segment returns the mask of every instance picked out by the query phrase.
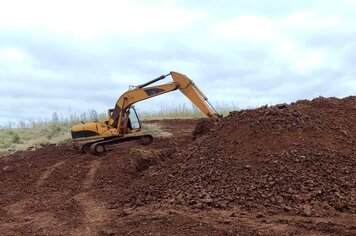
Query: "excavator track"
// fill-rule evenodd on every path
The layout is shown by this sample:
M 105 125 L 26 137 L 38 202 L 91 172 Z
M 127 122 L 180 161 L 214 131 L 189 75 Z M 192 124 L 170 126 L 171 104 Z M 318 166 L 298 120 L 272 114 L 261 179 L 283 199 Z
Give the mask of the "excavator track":
M 115 145 L 126 142 L 138 142 L 143 145 L 147 145 L 153 142 L 153 138 L 151 135 L 145 134 L 147 135 L 141 135 L 125 137 L 119 137 L 106 140 L 99 140 L 92 142 L 87 143 L 82 146 L 82 150 L 85 154 L 90 152 L 94 154 L 99 156 L 104 154 L 105 153 L 110 149 L 112 149 Z

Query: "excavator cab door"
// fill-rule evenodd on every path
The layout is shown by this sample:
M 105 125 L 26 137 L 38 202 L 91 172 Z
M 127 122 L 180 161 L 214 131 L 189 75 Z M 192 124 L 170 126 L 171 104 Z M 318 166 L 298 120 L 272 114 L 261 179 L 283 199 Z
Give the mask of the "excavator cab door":
M 129 113 L 129 117 L 130 127 L 133 131 L 139 131 L 141 129 L 141 125 L 136 111 L 134 107 L 130 107 Z

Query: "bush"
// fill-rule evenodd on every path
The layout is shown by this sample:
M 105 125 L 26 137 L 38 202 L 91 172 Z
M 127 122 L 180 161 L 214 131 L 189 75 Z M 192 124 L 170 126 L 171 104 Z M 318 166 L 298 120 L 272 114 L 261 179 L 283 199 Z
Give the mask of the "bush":
M 20 143 L 21 138 L 20 137 L 17 133 L 13 132 L 11 140 L 12 143 L 16 143 L 16 144 Z
M 62 129 L 60 125 L 60 124 L 53 123 L 49 125 L 49 129 L 48 131 L 47 138 L 50 139 L 57 136 L 61 133 Z

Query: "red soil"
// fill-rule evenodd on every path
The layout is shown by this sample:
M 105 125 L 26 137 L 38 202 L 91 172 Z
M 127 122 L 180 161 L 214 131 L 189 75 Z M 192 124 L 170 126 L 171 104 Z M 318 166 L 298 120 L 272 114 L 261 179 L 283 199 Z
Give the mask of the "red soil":
M 233 112 L 215 126 L 206 121 L 196 126 L 198 120 L 174 120 L 150 121 L 161 125 L 174 136 L 167 138 L 156 138 L 151 145 L 123 144 L 103 157 L 82 154 L 68 143 L 60 146 L 50 145 L 35 151 L 21 152 L 0 158 L 0 235 L 48 234 L 119 235 L 170 235 L 174 234 L 201 235 L 285 235 L 289 234 L 356 235 L 355 203 L 356 155 L 356 96 L 343 99 L 320 98 L 309 101 L 299 101 L 293 104 Z M 196 140 L 192 141 L 194 127 Z

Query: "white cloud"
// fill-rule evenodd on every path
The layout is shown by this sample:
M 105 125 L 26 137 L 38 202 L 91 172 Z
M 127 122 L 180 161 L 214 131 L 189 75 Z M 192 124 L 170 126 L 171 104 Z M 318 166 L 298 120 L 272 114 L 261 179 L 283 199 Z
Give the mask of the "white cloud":
M 29 55 L 24 51 L 18 48 L 14 47 L 0 47 L 0 64 L 8 70 L 16 73 L 20 70 L 25 70 L 31 67 L 33 62 L 33 61 L 30 55 Z M 1 75 L 1 70 L 0 73 Z
M 310 11 L 301 11 L 303 12 L 298 12 L 288 16 L 284 18 L 278 19 L 276 22 L 276 24 L 286 28 L 291 28 L 291 30 L 300 30 L 304 31 L 306 30 L 321 29 L 333 27 L 337 27 L 341 24 L 341 20 L 339 16 L 335 16 L 335 15 L 323 17 L 322 16 L 318 16 L 316 12 Z
M 219 35 L 228 39 L 249 40 L 262 42 L 260 41 L 267 41 L 274 40 L 276 36 L 275 37 L 276 32 L 273 26 L 273 21 L 262 17 L 250 15 L 244 15 L 233 19 L 221 22 L 215 25 L 214 30 Z
M 105 0 L 101 1 L 91 0 L 64 0 L 60 1 L 48 0 L 38 0 L 28 1 L 14 0 L 9 1 L 0 8 L 0 27 L 4 27 L 35 28 L 61 32 L 72 35 L 86 38 L 95 36 L 100 38 L 102 34 L 112 33 L 127 34 L 142 34 L 159 31 L 172 32 L 178 31 L 204 15 L 202 11 L 191 11 L 187 9 L 183 9 L 165 2 L 161 4 L 152 6 L 150 5 L 127 0 Z
M 267 19 L 267 18 L 260 16 L 243 15 L 238 17 L 220 22 L 214 25 L 213 31 L 220 35 L 221 39 L 233 41 L 242 48 L 248 45 L 250 48 L 252 45 L 257 46 L 261 50 L 267 50 L 272 55 L 274 54 L 273 58 L 278 61 L 285 64 L 288 68 L 296 73 L 304 73 L 323 68 L 329 67 L 331 63 L 327 60 L 333 56 L 327 51 L 323 49 L 308 48 L 305 44 L 306 38 L 310 35 L 326 29 L 338 29 L 343 22 L 340 16 L 320 16 L 312 11 L 302 11 L 284 17 Z

